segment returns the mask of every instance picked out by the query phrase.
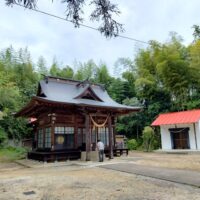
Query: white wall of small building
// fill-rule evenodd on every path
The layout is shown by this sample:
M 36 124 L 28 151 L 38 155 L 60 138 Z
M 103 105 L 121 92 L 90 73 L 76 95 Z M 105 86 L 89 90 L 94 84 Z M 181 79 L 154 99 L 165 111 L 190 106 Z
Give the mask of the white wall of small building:
M 162 150 L 170 150 L 172 149 L 172 145 L 171 136 L 169 129 L 174 128 L 189 128 L 189 139 L 190 149 L 192 150 L 196 150 L 195 134 L 194 129 L 194 125 L 192 124 L 176 124 L 172 125 L 164 125 L 160 127 L 161 135 Z M 197 145 L 197 149 L 200 150 L 200 123 L 198 122 L 199 123 L 195 123 L 196 131 Z
M 196 128 L 197 144 L 197 149 L 199 149 L 200 151 L 200 120 L 199 122 L 195 124 Z

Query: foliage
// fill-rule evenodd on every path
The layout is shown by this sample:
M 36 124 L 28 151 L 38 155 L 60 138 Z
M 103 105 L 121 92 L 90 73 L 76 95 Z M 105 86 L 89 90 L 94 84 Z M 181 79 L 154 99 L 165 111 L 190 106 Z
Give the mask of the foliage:
M 143 143 L 144 151 L 148 151 L 147 152 L 152 150 L 153 148 L 154 135 L 154 131 L 150 126 L 146 126 L 143 131 L 142 133 Z
M 123 100 L 123 104 L 126 105 L 133 106 L 137 106 L 141 107 L 141 105 L 139 101 L 136 97 L 132 97 L 134 98 L 127 98 Z
M 28 138 L 32 137 L 31 132 L 32 129 L 27 127 L 27 120 L 22 118 L 16 118 L 10 114 L 9 114 L 3 118 L 4 119 L 0 121 L 0 125 L 4 130 L 7 134 L 8 138 L 14 139 L 16 140 L 20 140 L 22 138 Z
M 0 148 L 0 162 L 10 162 L 16 160 L 22 159 L 26 157 L 27 151 L 25 148 L 19 147 L 9 147 L 5 148 Z
M 194 40 L 199 40 L 200 38 L 200 29 L 199 25 L 193 25 L 192 29 L 193 28 L 194 29 L 193 36 L 194 36 Z
M 8 48 L 0 52 L 0 110 L 2 114 L 3 112 L 0 122 L 1 129 L 5 132 L 8 138 L 19 139 L 25 137 L 30 134 L 30 130 L 27 127 L 27 121 L 23 119 L 17 119 L 13 117 L 13 113 L 19 110 L 24 104 L 28 102 L 35 92 L 37 86 L 38 78 L 38 74 L 35 72 L 33 64 L 30 59 L 30 54 L 27 49 L 27 48 L 16 51 L 11 47 Z
M 39 78 L 42 78 L 41 74 L 42 75 L 48 75 L 48 70 L 46 64 L 47 66 L 45 58 L 41 56 L 40 56 L 37 63 L 37 71 L 39 75 Z
M 91 21 L 93 21 L 102 22 L 98 29 L 105 37 L 111 37 L 116 36 L 121 32 L 123 32 L 123 28 L 122 24 L 118 23 L 113 17 L 113 15 L 117 15 L 121 14 L 116 4 L 111 3 L 110 0 L 90 0 L 88 5 L 92 6 L 93 9 L 89 17 Z M 67 18 L 68 19 L 72 22 L 74 23 L 75 27 L 79 27 L 82 22 L 83 22 L 83 18 L 82 16 L 84 12 L 84 6 L 86 2 L 86 0 L 62 0 L 61 3 L 63 3 L 66 9 L 65 13 Z M 18 4 L 30 9 L 35 9 L 37 6 L 37 0 L 5 0 L 6 4 L 6 5 L 11 6 L 14 4 Z
M 5 72 L 2 72 L 0 75 L 0 108 L 8 108 L 13 109 L 19 106 L 19 103 L 20 93 L 19 89 L 14 82 L 10 82 L 8 77 Z
M 58 65 L 57 61 L 54 57 L 53 62 L 50 68 L 50 69 L 49 73 L 50 71 L 50 75 L 55 76 L 60 76 L 61 70 Z
M 3 128 L 0 127 L 0 147 L 3 146 L 4 141 L 7 139 L 7 136 Z
M 154 150 L 162 148 L 161 147 L 161 141 L 160 128 L 158 127 L 157 126 L 154 130 L 154 134 L 155 132 L 154 136 L 153 145 L 152 144 L 153 148 L 154 149 L 156 149 Z
M 135 139 L 131 139 L 127 141 L 127 146 L 129 150 L 136 150 L 138 146 L 138 144 L 136 140 Z
M 104 84 L 106 89 L 108 88 L 111 82 L 111 78 L 108 71 L 107 66 L 104 64 L 99 64 L 101 65 L 97 67 L 96 70 L 95 78 L 95 82 L 99 83 Z
M 74 78 L 77 80 L 85 80 L 87 79 L 94 80 L 94 79 L 96 75 L 97 70 L 97 66 L 93 60 L 89 60 L 88 62 L 84 63 L 77 63 L 76 67 L 78 68 L 77 72 L 75 73 Z
M 60 77 L 67 78 L 68 78 L 72 79 L 74 75 L 73 69 L 69 66 L 64 67 L 61 71 L 60 76 Z

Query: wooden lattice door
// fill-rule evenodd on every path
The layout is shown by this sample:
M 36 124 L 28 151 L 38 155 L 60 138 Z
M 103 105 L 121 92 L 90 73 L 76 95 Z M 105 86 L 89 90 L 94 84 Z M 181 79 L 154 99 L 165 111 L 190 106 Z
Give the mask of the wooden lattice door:
M 171 132 L 172 145 L 173 149 L 187 149 L 191 148 L 189 146 L 189 136 L 188 129 L 179 129 L 175 130 L 175 129 L 172 131 Z

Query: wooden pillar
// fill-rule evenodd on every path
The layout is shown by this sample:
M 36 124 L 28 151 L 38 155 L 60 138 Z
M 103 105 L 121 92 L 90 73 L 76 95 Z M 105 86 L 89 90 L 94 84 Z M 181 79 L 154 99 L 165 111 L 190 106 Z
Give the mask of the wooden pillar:
M 114 126 L 113 127 L 113 137 L 114 143 L 113 141 L 114 148 L 116 145 L 116 125 L 117 119 L 115 116 L 113 119 Z M 112 121 L 112 118 L 111 119 Z
M 35 136 L 36 144 L 35 148 L 38 149 L 38 133 L 39 129 L 37 128 L 35 128 L 35 130 L 36 138 Z M 38 125 L 37 124 L 37 126 L 38 126 Z
M 77 120 L 77 116 L 75 113 L 74 118 L 75 116 L 74 123 L 74 147 L 77 148 L 78 135 L 78 131 Z
M 108 119 L 108 124 L 109 138 L 109 158 L 112 159 L 113 159 L 113 136 L 112 125 L 111 114 Z
M 55 128 L 54 124 L 51 124 L 51 150 L 54 151 L 55 147 Z
M 43 150 L 45 147 L 45 137 L 46 133 L 45 132 L 46 128 L 44 127 L 42 127 L 43 135 Z
M 54 151 L 55 149 L 55 123 L 56 117 L 51 115 L 50 117 L 51 121 L 51 150 Z
M 90 133 L 89 120 L 89 116 L 87 113 L 85 116 L 85 128 L 86 134 L 85 132 L 86 136 L 86 161 L 90 161 L 90 152 L 91 146 Z

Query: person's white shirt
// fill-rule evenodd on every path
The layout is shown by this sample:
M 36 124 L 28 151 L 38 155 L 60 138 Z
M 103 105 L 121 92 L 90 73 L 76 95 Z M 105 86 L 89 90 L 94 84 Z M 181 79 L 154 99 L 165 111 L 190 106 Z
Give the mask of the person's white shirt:
M 103 142 L 99 141 L 97 144 L 98 151 L 99 150 L 104 150 L 104 146 Z

